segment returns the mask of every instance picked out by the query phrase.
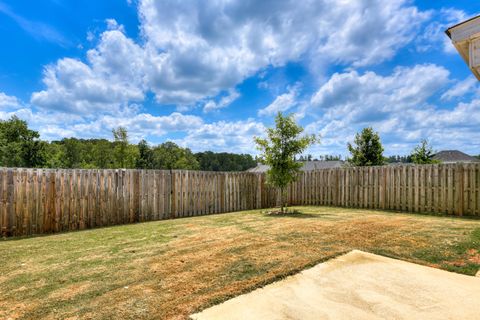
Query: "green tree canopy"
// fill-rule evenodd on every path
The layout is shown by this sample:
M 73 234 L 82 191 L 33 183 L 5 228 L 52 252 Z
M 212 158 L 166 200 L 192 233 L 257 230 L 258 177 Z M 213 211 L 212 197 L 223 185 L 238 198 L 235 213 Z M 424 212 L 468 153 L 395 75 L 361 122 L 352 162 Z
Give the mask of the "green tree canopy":
M 81 141 L 75 138 L 66 138 L 62 140 L 62 144 L 65 151 L 65 156 L 64 161 L 66 168 L 79 168 L 86 153 L 83 147 L 84 145 Z
M 128 136 L 128 132 L 126 128 L 120 126 L 112 131 L 114 139 L 114 156 L 116 165 L 114 166 L 121 168 L 135 168 L 136 162 L 138 155 L 138 150 L 136 146 L 129 144 Z
M 39 139 L 39 133 L 29 129 L 26 121 L 22 120 L 15 116 L 13 116 L 8 120 L 0 120 L 0 161 L 2 165 L 13 167 L 39 167 L 44 165 L 46 161 L 46 151 L 47 143 Z
M 348 142 L 348 149 L 351 154 L 351 158 L 348 159 L 349 163 L 355 166 L 368 166 L 383 165 L 385 161 L 383 154 L 384 149 L 381 142 L 380 137 L 378 133 L 373 131 L 374 130 L 370 127 L 363 129 L 361 133 L 357 133 L 354 140 L 354 145 Z
M 410 155 L 404 156 L 406 155 L 391 155 L 386 158 L 385 161 L 389 163 L 411 163 L 412 161 L 411 157 Z
M 275 128 L 267 128 L 267 137 L 264 139 L 258 137 L 254 138 L 258 149 L 261 152 L 260 157 L 261 162 L 269 166 L 267 173 L 267 182 L 271 185 L 280 189 L 281 200 L 281 211 L 284 212 L 284 208 L 287 205 L 285 200 L 286 192 L 286 187 L 297 178 L 302 163 L 296 162 L 295 157 L 303 152 L 318 139 L 313 135 L 301 136 L 303 128 L 296 123 L 292 115 L 283 115 L 280 111 L 275 118 Z
M 439 162 L 433 159 L 433 158 L 435 154 L 432 147 L 431 147 L 429 143 L 426 139 L 422 139 L 419 145 L 416 146 L 412 152 L 410 156 L 412 160 L 413 163 L 418 164 L 432 164 L 437 163 Z
M 325 155 L 321 155 L 319 156 L 319 160 L 324 161 L 340 161 L 342 160 L 342 156 L 340 155 L 331 155 L 327 154 Z
M 197 160 L 189 148 L 181 148 L 176 144 L 172 142 L 166 142 L 154 148 L 153 149 L 153 159 L 154 167 L 158 169 L 178 169 L 199 170 L 199 164 Z
M 136 168 L 145 169 L 153 169 L 154 167 L 154 154 L 152 150 L 145 139 L 144 141 L 144 139 L 139 142 L 137 146 L 138 148 L 139 155 L 136 161 Z
M 219 153 L 216 153 L 209 151 L 197 153 L 196 152 L 195 156 L 200 165 L 200 170 L 211 171 L 244 171 L 257 165 L 256 161 L 251 155 L 247 154 Z

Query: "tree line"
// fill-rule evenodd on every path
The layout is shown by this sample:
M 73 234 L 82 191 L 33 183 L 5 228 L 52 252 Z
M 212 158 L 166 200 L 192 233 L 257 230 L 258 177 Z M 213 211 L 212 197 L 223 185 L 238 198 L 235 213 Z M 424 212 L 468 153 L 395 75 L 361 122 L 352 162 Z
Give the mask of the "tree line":
M 104 168 L 173 169 L 182 169 L 212 171 L 242 171 L 255 167 L 260 159 L 255 158 L 248 154 L 216 153 L 209 151 L 195 153 L 172 142 L 166 142 L 153 146 L 143 140 L 136 144 L 129 143 L 128 131 L 121 127 L 112 130 L 113 141 L 105 139 L 89 139 L 67 138 L 57 141 L 50 142 L 41 140 L 38 132 L 30 129 L 25 121 L 14 116 L 7 120 L 0 120 L 0 166 L 6 167 L 81 168 L 85 169 Z M 353 142 L 346 145 L 350 155 L 345 159 L 348 164 L 356 166 L 382 165 L 388 163 L 409 163 L 424 164 L 435 163 L 433 157 L 435 153 L 427 140 L 423 140 L 409 155 L 384 157 L 384 149 L 379 134 L 369 127 L 357 133 Z M 342 160 L 341 155 L 321 155 L 315 158 L 311 155 L 302 155 L 297 153 L 291 156 L 294 161 L 309 161 L 314 160 L 333 161 Z
M 112 130 L 113 141 L 105 139 L 87 139 L 67 138 L 57 141 L 42 141 L 38 132 L 30 129 L 25 121 L 14 116 L 7 120 L 0 120 L 0 166 L 7 167 L 52 168 L 112 169 L 119 168 L 156 169 L 179 169 L 213 171 L 244 171 L 257 165 L 255 160 L 250 154 L 215 153 L 210 151 L 195 153 L 172 142 L 166 142 L 153 146 L 143 140 L 136 144 L 130 144 L 127 129 L 120 127 Z

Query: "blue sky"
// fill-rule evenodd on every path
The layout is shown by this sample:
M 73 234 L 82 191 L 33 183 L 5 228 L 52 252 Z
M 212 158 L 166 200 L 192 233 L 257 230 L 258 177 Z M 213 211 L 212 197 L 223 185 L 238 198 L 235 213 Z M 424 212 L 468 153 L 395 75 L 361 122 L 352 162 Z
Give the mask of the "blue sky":
M 459 149 L 472 154 L 480 154 L 480 87 L 443 32 L 448 26 L 480 13 L 480 2 L 468 0 L 458 1 L 357 0 L 339 2 L 332 0 L 293 1 L 263 0 L 224 1 L 120 0 L 90 1 L 45 0 L 41 1 L 0 0 L 0 118 L 5 119 L 15 114 L 41 133 L 42 138 L 50 140 L 73 136 L 82 138 L 99 137 L 111 138 L 111 129 L 120 125 L 127 127 L 132 143 L 144 138 L 154 144 L 170 140 L 197 151 L 205 150 L 256 153 L 251 137 L 262 135 L 266 126 L 271 126 L 276 111 L 292 112 L 309 133 L 319 134 L 322 141 L 307 152 L 314 154 L 346 154 L 346 144 L 364 127 L 371 126 L 380 133 L 387 154 L 407 154 L 423 138 L 429 139 L 436 150 Z

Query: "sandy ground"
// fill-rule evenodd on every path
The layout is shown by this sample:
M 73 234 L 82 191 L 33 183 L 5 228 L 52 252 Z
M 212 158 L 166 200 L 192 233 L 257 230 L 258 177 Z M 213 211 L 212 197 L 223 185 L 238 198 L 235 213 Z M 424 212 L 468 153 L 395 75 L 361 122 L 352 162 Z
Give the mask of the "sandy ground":
M 209 319 L 361 319 L 480 319 L 480 278 L 453 273 L 355 250 L 347 254 L 318 265 L 288 278 L 252 292 L 235 298 L 191 316 L 192 319 L 202 320 Z

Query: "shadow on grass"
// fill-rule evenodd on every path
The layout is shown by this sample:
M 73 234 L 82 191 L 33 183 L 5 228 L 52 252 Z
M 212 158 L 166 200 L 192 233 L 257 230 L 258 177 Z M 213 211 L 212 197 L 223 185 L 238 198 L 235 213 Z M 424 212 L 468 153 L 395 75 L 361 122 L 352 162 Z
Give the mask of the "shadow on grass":
M 271 212 L 269 211 L 263 212 L 265 216 L 269 217 L 278 218 L 284 218 L 288 217 L 289 218 L 310 219 L 319 219 L 329 217 L 335 217 L 335 215 L 333 214 L 327 214 L 323 213 L 319 214 L 309 213 L 305 213 L 300 211 L 294 210 L 296 211 L 290 211 L 286 213 L 281 213 L 277 211 Z

